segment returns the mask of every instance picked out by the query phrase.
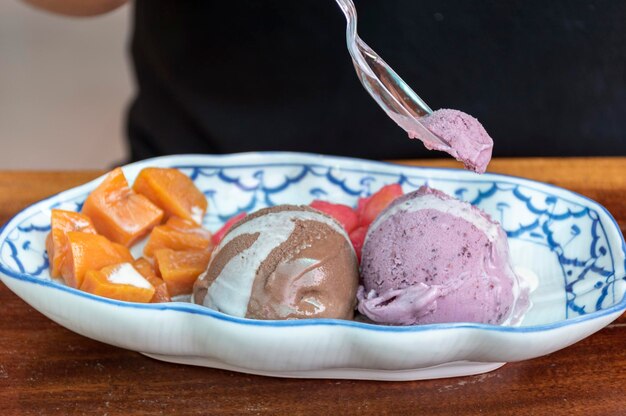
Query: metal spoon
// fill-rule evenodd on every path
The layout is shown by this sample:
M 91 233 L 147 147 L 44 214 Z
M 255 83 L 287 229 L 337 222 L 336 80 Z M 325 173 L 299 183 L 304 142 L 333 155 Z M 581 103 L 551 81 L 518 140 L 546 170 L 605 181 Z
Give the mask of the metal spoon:
M 393 120 L 408 133 L 410 138 L 418 138 L 424 142 L 437 143 L 450 147 L 449 143 L 431 132 L 419 121 L 420 117 L 430 115 L 433 111 L 367 44 L 361 40 L 357 34 L 357 13 L 352 0 L 335 0 L 345 15 L 347 20 L 346 36 L 347 46 L 360 81 L 367 91 L 387 114 Z

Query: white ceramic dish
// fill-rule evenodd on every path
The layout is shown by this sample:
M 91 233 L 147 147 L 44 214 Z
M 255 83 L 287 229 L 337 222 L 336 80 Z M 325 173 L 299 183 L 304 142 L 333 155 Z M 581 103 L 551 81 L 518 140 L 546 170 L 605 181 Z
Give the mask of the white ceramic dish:
M 402 327 L 377 326 L 360 322 L 334 320 L 258 321 L 230 317 L 200 306 L 179 302 L 167 304 L 134 304 L 97 297 L 68 287 L 49 278 L 44 242 L 49 229 L 50 208 L 78 209 L 100 179 L 43 200 L 18 213 L 0 232 L 0 278 L 12 291 L 50 319 L 79 334 L 166 361 L 198 365 L 272 376 L 393 380 L 410 380 L 475 374 L 492 370 L 507 362 L 530 359 L 567 347 L 606 326 L 626 309 L 626 243 L 614 219 L 601 205 L 580 195 L 550 185 L 519 178 L 490 174 L 480 175 L 460 170 L 410 167 L 352 159 L 292 153 L 255 153 L 224 156 L 175 156 L 153 159 L 123 167 L 130 182 L 144 166 L 176 166 L 191 176 L 210 201 L 210 213 L 205 219 L 205 226 L 213 230 L 232 214 L 281 203 L 306 203 L 318 198 L 354 205 L 358 196 L 369 194 L 385 184 L 399 181 L 407 192 L 425 183 L 478 205 L 502 223 L 509 236 L 514 265 L 530 269 L 539 277 L 539 285 L 532 295 L 533 306 L 519 328 L 466 323 Z

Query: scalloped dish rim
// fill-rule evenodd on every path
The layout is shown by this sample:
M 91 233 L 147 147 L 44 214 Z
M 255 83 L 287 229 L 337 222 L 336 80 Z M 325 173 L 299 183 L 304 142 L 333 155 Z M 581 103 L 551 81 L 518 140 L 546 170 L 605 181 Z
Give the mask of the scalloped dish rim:
M 13 270 L 0 263 L 0 272 L 8 277 L 68 292 L 76 296 L 81 296 L 99 302 L 115 305 L 120 307 L 159 310 L 168 310 L 209 316 L 221 320 L 246 325 L 274 327 L 333 326 L 341 326 L 354 327 L 369 331 L 390 332 L 415 332 L 467 328 L 489 331 L 521 333 L 541 332 L 600 318 L 626 309 L 626 292 L 619 302 L 607 308 L 558 321 L 545 324 L 515 327 L 463 322 L 454 323 L 402 326 L 389 326 L 337 319 L 270 320 L 266 321 L 230 316 L 193 303 L 177 302 L 154 304 L 144 304 L 120 301 L 90 294 L 67 286 L 53 280 L 46 280 Z M 328 160 L 365 163 L 371 166 L 394 166 L 409 170 L 433 170 L 459 172 L 463 170 L 453 168 L 427 167 L 401 165 L 390 162 L 383 162 L 337 156 L 329 156 L 305 153 L 281 152 L 250 152 L 222 155 L 174 155 L 158 157 L 124 165 L 123 169 L 161 161 L 195 159 L 201 158 L 224 159 L 243 157 L 284 157 L 288 156 L 308 158 L 322 158 Z M 484 173 L 481 178 L 512 179 L 518 182 L 546 187 L 569 193 L 585 201 L 605 213 L 621 236 L 622 254 L 626 259 L 626 242 L 617 222 L 607 209 L 599 203 L 585 196 L 555 185 L 511 175 L 492 173 Z M 28 206 L 16 214 L 0 228 L 0 243 L 4 243 L 8 235 L 7 230 L 13 229 L 14 223 L 24 215 L 43 206 L 52 199 L 60 198 L 69 193 L 78 193 L 95 187 L 104 176 L 104 174 L 86 183 L 50 196 Z

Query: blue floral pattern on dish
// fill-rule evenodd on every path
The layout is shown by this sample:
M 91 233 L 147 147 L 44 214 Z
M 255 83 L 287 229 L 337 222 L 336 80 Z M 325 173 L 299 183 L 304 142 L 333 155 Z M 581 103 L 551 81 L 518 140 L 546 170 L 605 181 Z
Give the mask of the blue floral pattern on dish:
M 204 225 L 213 231 L 230 217 L 244 211 L 251 212 L 263 207 L 286 203 L 306 204 L 315 199 L 323 199 L 354 206 L 358 197 L 370 195 L 385 184 L 400 183 L 406 193 L 426 184 L 480 207 L 501 223 L 510 239 L 512 250 L 520 259 L 520 264 L 533 269 L 533 258 L 548 258 L 553 270 L 557 270 L 558 274 L 550 273 L 552 280 L 542 285 L 548 289 L 538 293 L 533 301 L 541 305 L 541 298 L 560 297 L 561 317 L 566 318 L 582 315 L 612 306 L 621 300 L 620 290 L 616 291 L 616 285 L 625 283 L 625 265 L 616 260 L 614 251 L 621 248 L 612 246 L 606 230 L 612 224 L 605 224 L 597 211 L 584 201 L 570 200 L 557 187 L 553 193 L 545 186 L 533 186 L 533 182 L 495 175 L 453 177 L 450 170 L 424 169 L 403 167 L 379 169 L 371 166 L 360 168 L 340 166 L 336 163 L 260 163 L 243 164 L 209 164 L 205 165 L 185 164 L 175 166 L 191 177 L 209 200 L 209 212 L 204 220 Z M 11 231 L 0 247 L 0 260 L 5 267 L 43 279 L 49 279 L 47 257 L 45 253 L 45 239 L 49 229 L 49 208 L 24 219 Z M 53 204 L 48 207 L 79 211 L 87 194 L 83 193 Z

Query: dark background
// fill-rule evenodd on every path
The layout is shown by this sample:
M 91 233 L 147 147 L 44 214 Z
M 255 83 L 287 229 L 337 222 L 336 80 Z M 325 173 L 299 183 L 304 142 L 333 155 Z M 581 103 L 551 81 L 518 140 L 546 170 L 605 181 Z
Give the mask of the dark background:
M 426 151 L 418 141 L 410 141 L 371 99 L 357 79 L 345 45 L 345 18 L 333 0 L 245 0 L 233 1 L 189 0 L 137 0 L 132 50 L 140 92 L 129 113 L 129 132 L 133 159 L 171 153 L 220 153 L 259 150 L 294 150 L 372 158 L 441 157 L 443 153 Z M 356 0 L 359 35 L 396 70 L 432 108 L 456 108 L 477 117 L 494 139 L 494 156 L 543 156 L 626 155 L 626 1 L 532 0 Z

